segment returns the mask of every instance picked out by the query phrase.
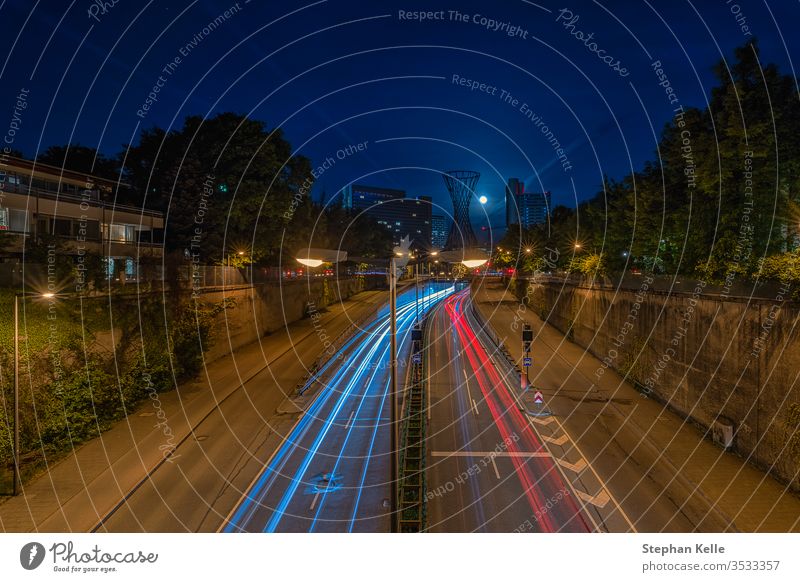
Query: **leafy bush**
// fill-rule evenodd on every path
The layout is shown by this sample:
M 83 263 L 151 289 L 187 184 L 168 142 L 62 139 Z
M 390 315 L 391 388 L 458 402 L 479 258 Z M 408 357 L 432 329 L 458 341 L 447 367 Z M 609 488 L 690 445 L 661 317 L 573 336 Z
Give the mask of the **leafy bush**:
M 572 258 L 567 269 L 571 272 L 574 272 L 593 277 L 605 274 L 607 266 L 606 263 L 606 258 L 604 253 L 585 253 Z
M 768 279 L 772 279 L 787 283 L 800 283 L 800 253 L 794 251 L 768 256 L 761 261 L 759 272 L 761 277 Z

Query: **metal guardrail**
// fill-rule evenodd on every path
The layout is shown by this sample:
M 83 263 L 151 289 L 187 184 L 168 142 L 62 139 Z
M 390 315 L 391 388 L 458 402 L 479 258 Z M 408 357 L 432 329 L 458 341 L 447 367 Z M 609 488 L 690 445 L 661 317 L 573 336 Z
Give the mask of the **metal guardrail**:
M 469 306 L 473 313 L 477 321 L 481 323 L 481 329 L 497 347 L 499 352 L 503 354 L 510 366 L 516 370 L 517 374 L 521 376 L 522 372 L 519 367 L 518 362 L 517 363 L 501 339 L 497 335 L 491 324 L 485 319 L 478 309 L 472 297 L 469 298 Z
M 425 450 L 426 423 L 424 407 L 426 383 L 425 365 L 422 360 L 421 342 L 412 349 L 411 384 L 406 391 L 401 429 L 398 482 L 398 532 L 403 533 L 418 533 L 423 531 L 426 517 Z

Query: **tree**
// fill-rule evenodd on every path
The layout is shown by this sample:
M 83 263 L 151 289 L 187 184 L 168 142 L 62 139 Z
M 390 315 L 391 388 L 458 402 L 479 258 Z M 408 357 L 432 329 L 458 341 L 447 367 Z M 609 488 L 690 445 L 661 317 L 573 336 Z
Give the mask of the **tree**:
M 43 152 L 36 157 L 38 162 L 75 172 L 93 175 L 111 180 L 119 179 L 119 165 L 115 159 L 107 157 L 94 148 L 83 146 L 79 144 L 71 145 L 50 146 Z
M 269 131 L 263 122 L 232 113 L 222 113 L 207 119 L 197 116 L 186 117 L 182 129 L 169 132 L 157 128 L 143 131 L 138 146 L 128 146 L 125 173 L 135 191 L 147 206 L 166 212 L 165 243 L 169 250 L 192 249 L 204 263 L 222 263 L 228 254 L 234 252 L 233 245 L 245 244 L 251 260 L 277 264 L 281 240 L 292 228 L 291 223 L 298 207 L 308 198 L 310 165 L 306 158 L 293 155 L 291 147 L 280 130 Z

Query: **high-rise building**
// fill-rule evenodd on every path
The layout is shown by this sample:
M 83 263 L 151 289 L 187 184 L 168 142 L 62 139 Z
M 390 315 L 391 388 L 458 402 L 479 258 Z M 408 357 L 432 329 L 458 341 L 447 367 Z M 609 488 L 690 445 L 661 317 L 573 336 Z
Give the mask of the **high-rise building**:
M 431 220 L 432 198 L 425 196 L 414 198 L 407 198 L 404 190 L 386 188 L 356 184 L 344 188 L 341 193 L 343 207 L 356 214 L 363 212 L 391 231 L 396 246 L 404 236 L 410 236 L 412 248 L 426 248 L 430 245 L 431 235 Z
M 525 192 L 524 183 L 516 178 L 510 178 L 506 187 L 506 226 L 513 224 L 519 224 L 526 229 L 535 225 L 547 223 L 551 208 L 551 193 Z
M 448 221 L 444 216 L 438 215 L 433 215 L 431 218 L 431 248 L 440 250 L 443 249 L 446 243 L 448 234 Z
M 518 206 L 515 199 L 524 193 L 524 183 L 516 178 L 509 178 L 505 191 L 505 204 L 506 226 L 519 223 L 518 214 Z

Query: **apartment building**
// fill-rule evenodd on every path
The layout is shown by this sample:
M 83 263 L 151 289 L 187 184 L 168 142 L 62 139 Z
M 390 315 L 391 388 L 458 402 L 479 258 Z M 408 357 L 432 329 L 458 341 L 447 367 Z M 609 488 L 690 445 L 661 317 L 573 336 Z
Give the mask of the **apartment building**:
M 0 156 L 0 232 L 0 236 L 7 239 L 0 247 L 0 262 L 21 263 L 30 244 L 45 239 L 58 240 L 60 253 L 77 257 L 89 252 L 102 256 L 109 280 L 123 282 L 141 280 L 145 275 L 140 266 L 144 262 L 162 257 L 164 220 L 162 213 L 115 203 L 116 195 L 128 186 L 122 183 L 9 156 Z

